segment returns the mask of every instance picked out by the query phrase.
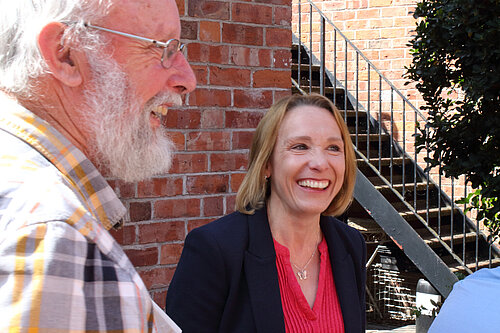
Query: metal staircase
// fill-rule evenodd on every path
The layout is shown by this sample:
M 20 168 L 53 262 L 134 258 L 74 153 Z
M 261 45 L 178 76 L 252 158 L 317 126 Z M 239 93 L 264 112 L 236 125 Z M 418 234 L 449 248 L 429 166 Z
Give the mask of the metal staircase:
M 447 296 L 460 275 L 467 275 L 480 268 L 500 265 L 500 256 L 496 247 L 489 243 L 478 222 L 472 220 L 453 202 L 467 194 L 467 187 L 462 184 L 463 192 L 459 195 L 457 191 L 458 185 L 455 180 L 447 180 L 438 175 L 434 181 L 429 170 L 425 170 L 424 158 L 409 148 L 413 143 L 416 129 L 408 134 L 408 125 L 425 122 L 425 118 L 321 12 L 310 0 L 306 0 L 308 23 L 299 22 L 292 51 L 292 91 L 303 93 L 317 92 L 331 98 L 342 113 L 349 128 L 356 151 L 359 171 L 355 190 L 355 200 L 345 216 L 346 221 L 363 232 L 368 245 L 369 267 L 377 256 L 389 249 L 407 263 L 405 269 L 414 272 L 415 281 L 421 276 L 425 277 L 443 296 Z M 382 317 L 381 311 L 375 299 L 375 291 L 368 289 L 368 301 Z M 309 23 L 308 35 L 304 36 L 301 29 Z M 318 30 L 313 28 L 313 22 L 320 25 Z M 299 18 L 303 9 L 299 2 Z M 396 119 L 402 129 L 398 133 Z M 452 189 L 444 191 L 444 185 Z

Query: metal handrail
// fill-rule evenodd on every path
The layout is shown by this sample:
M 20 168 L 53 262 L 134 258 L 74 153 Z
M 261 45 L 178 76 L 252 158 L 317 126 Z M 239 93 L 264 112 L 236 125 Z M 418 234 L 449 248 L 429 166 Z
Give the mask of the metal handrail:
M 425 119 L 425 117 L 397 88 L 393 85 L 391 81 L 387 79 L 365 55 L 343 34 L 329 18 L 325 16 L 323 12 L 310 0 L 306 0 L 322 17 L 325 21 L 329 23 L 342 38 L 355 50 L 358 55 L 362 57 L 389 86 L 395 90 L 403 100 L 409 104 L 416 113 Z M 299 7 L 301 2 L 300 0 L 299 0 Z
M 347 111 L 349 103 L 353 105 L 356 112 L 355 131 L 353 141 L 358 156 L 368 165 L 403 203 L 440 243 L 459 265 L 468 273 L 473 272 L 468 268 L 465 247 L 465 236 L 467 228 L 476 232 L 475 270 L 478 270 L 479 254 L 479 238 L 485 238 L 484 233 L 479 230 L 477 221 L 471 221 L 455 203 L 455 181 L 451 179 L 452 192 L 451 197 L 442 190 L 442 177 L 439 172 L 438 184 L 431 178 L 429 170 L 420 166 L 416 148 L 413 159 L 406 150 L 406 128 L 408 112 L 412 112 L 415 124 L 426 123 L 427 119 L 397 88 L 337 27 L 311 0 L 305 0 L 309 5 L 309 51 L 302 41 L 301 0 L 298 0 L 299 10 L 299 49 L 298 82 L 293 81 L 294 86 L 303 93 L 307 93 L 301 88 L 301 68 L 300 53 L 303 46 L 309 56 L 309 92 L 312 92 L 312 68 L 313 62 L 320 65 L 320 93 L 325 95 L 325 87 L 326 75 L 332 82 L 334 94 L 333 99 L 335 104 L 337 86 L 344 86 L 344 115 L 347 120 Z M 333 76 L 326 68 L 326 45 L 325 35 L 326 23 L 333 28 Z M 402 105 L 403 133 L 402 146 L 395 140 L 394 119 L 395 109 L 395 96 Z M 387 135 L 390 139 L 389 147 L 390 163 L 391 167 L 388 179 L 382 175 L 382 135 Z M 437 189 L 438 222 L 437 231 L 429 225 L 430 217 L 430 189 L 434 185 Z M 442 209 L 445 205 L 451 208 L 450 221 L 451 225 L 450 230 L 451 239 L 449 244 L 442 239 L 441 216 Z M 403 158 L 402 169 L 402 191 L 395 190 L 392 169 L 395 154 L 399 154 Z M 360 59 L 365 62 L 367 75 L 366 100 L 365 105 L 359 100 L 359 63 Z M 320 15 L 320 35 L 319 60 L 313 53 L 313 11 Z M 390 113 L 390 129 L 382 127 L 382 95 L 383 91 L 390 93 L 389 109 Z M 454 230 L 460 221 L 455 224 L 456 219 L 462 221 L 463 247 L 461 255 L 454 252 L 455 239 Z M 425 184 L 425 211 L 424 217 L 419 214 L 417 195 L 417 179 Z M 378 76 L 378 111 L 372 109 L 371 93 L 372 80 L 370 76 L 373 70 Z M 344 52 L 343 85 L 342 78 L 336 77 L 343 72 L 337 68 L 337 39 L 339 35 L 344 43 Z M 412 176 L 406 171 L 406 161 L 413 161 L 413 204 L 405 198 L 405 193 L 412 190 L 405 179 Z M 370 163 L 373 159 L 371 155 L 370 137 L 374 134 L 378 136 L 378 167 Z M 366 134 L 361 134 L 358 128 L 360 109 L 366 111 Z M 350 46 L 350 52 L 355 52 L 355 60 L 348 61 L 348 50 Z M 361 141 L 362 135 L 366 136 L 366 147 L 361 148 Z M 355 77 L 354 82 L 348 80 L 348 72 L 352 72 Z M 489 244 L 489 258 L 491 267 L 491 257 L 492 244 Z M 348 65 L 355 62 L 355 69 L 349 70 Z M 356 86 L 354 93 L 349 87 L 349 83 Z M 464 184 L 464 197 L 467 193 L 467 184 Z M 495 254 L 499 255 L 497 247 L 493 247 Z M 382 83 L 389 87 L 382 91 Z M 378 114 L 378 120 L 374 117 L 372 113 Z M 417 125 L 413 134 L 417 135 Z M 455 210 L 459 212 L 458 219 Z

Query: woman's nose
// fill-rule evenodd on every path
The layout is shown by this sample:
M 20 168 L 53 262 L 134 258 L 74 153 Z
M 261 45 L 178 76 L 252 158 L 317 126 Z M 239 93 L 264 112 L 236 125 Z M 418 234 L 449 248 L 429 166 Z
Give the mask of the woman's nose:
M 311 154 L 311 159 L 309 162 L 310 167 L 315 170 L 322 171 L 328 168 L 328 160 L 326 155 L 325 157 L 325 152 L 321 151 L 313 151 L 315 153 Z

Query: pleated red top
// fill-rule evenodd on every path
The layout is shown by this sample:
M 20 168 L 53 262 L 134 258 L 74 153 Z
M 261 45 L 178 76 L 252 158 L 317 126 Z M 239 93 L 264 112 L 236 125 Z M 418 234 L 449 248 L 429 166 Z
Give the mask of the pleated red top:
M 284 313 L 285 328 L 287 333 L 305 333 L 309 332 L 314 333 L 324 332 L 327 333 L 344 332 L 343 320 L 340 306 L 338 300 L 329 257 L 327 244 L 324 237 L 318 248 L 320 255 L 320 265 L 319 282 L 315 300 L 312 310 L 310 307 L 300 287 L 295 274 L 290 263 L 289 249 L 274 240 L 274 244 L 276 252 L 276 262 L 278 273 L 281 300 Z

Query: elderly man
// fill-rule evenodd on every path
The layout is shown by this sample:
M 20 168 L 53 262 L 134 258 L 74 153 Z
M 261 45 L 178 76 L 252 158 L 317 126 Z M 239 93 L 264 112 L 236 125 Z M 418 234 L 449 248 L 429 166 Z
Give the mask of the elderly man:
M 126 210 L 107 183 L 102 174 L 128 181 L 138 181 L 166 171 L 170 165 L 172 144 L 165 135 L 160 119 L 171 106 L 180 104 L 182 95 L 192 91 L 196 84 L 194 74 L 182 53 L 184 46 L 180 42 L 180 22 L 175 0 L 0 0 L 0 319 L 0 331 L 25 332 L 142 332 L 159 330 L 160 321 L 148 292 L 133 266 L 106 229 L 121 226 Z

